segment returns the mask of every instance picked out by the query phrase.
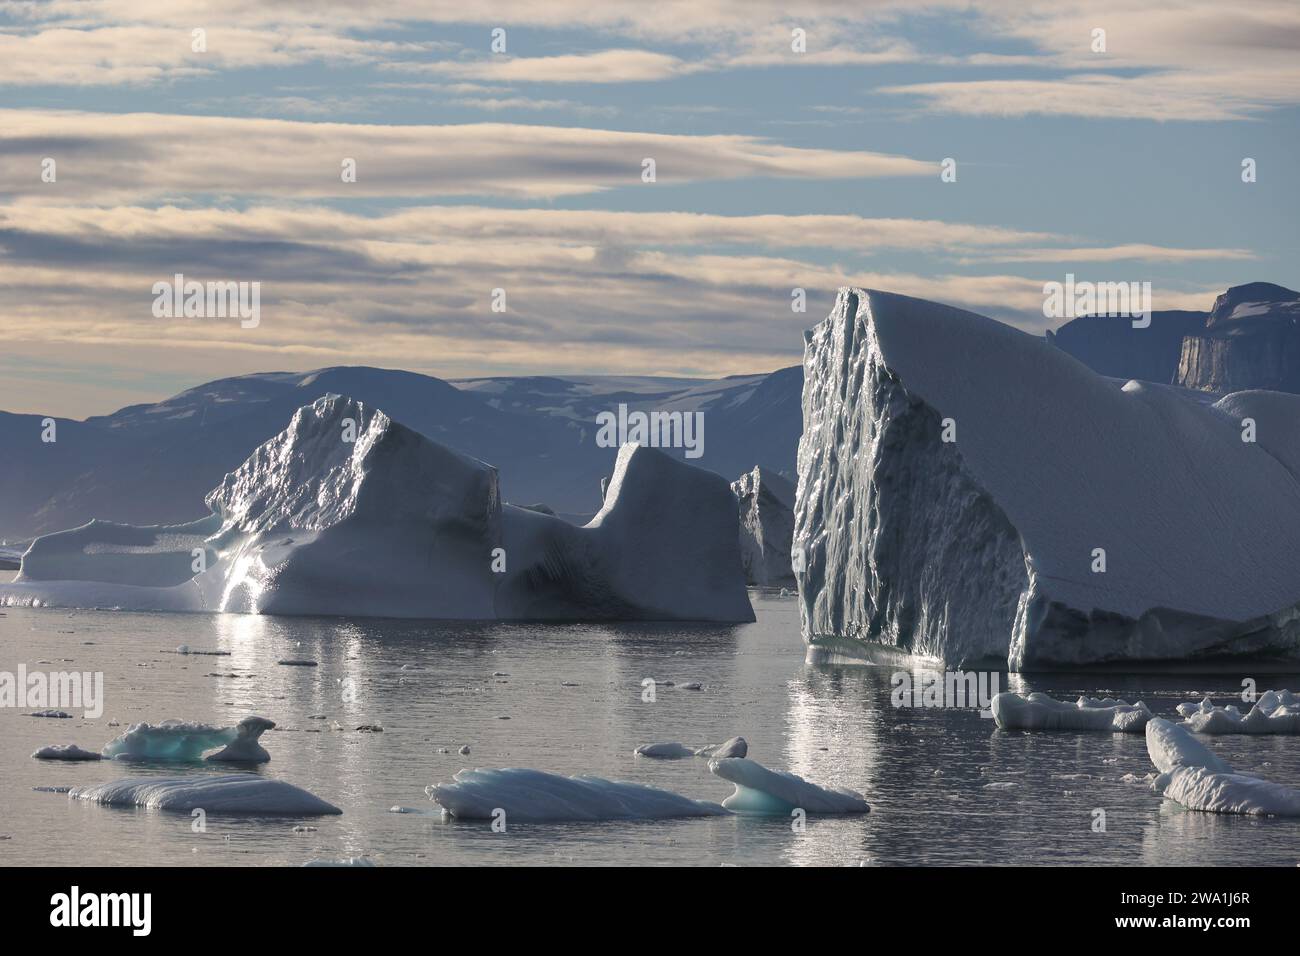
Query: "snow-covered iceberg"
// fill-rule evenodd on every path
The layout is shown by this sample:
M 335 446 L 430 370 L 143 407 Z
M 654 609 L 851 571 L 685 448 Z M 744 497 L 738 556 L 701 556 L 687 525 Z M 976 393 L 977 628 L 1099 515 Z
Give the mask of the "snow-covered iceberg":
M 1244 716 L 1233 704 L 1217 708 L 1208 697 L 1198 704 L 1190 703 L 1179 704 L 1178 711 L 1185 719 L 1183 725 L 1194 732 L 1206 734 L 1232 734 L 1291 735 L 1300 734 L 1300 698 L 1286 690 L 1269 691 L 1260 696 Z
M 1126 701 L 1108 698 L 1100 699 L 1081 697 L 1073 704 L 1055 699 L 1043 693 L 1033 692 L 1026 697 L 1005 691 L 995 696 L 991 703 L 992 714 L 998 727 L 1005 730 L 1058 731 L 1142 732 L 1153 715 L 1142 701 L 1130 705 Z
M 555 516 L 502 503 L 496 469 L 438 444 L 354 400 L 331 394 L 297 410 L 285 431 L 267 441 L 205 497 L 210 517 L 182 526 L 136 527 L 98 522 L 35 540 L 14 583 L 0 586 L 0 604 L 115 607 L 128 609 L 480 619 L 615 619 L 753 621 L 740 563 L 736 503 L 725 479 L 672 458 L 659 450 L 631 445 L 621 448 L 603 508 L 581 529 Z
M 206 724 L 168 719 L 155 726 L 144 722 L 131 725 L 127 731 L 105 745 L 101 752 L 105 759 L 232 762 L 241 763 L 264 763 L 271 759 L 269 753 L 258 743 L 262 733 L 275 727 L 275 722 L 256 716 L 249 716 L 233 727 L 218 727 Z
M 155 777 L 132 778 L 72 788 L 69 792 L 69 798 L 115 806 L 133 806 L 187 813 L 199 808 L 208 814 L 284 815 L 305 816 L 342 814 L 341 810 L 307 791 L 286 782 L 253 774 L 211 775 L 196 774 L 180 777 L 165 778 Z
M 1209 812 L 1254 815 L 1300 816 L 1300 790 L 1236 772 L 1224 761 L 1213 754 L 1181 726 L 1156 717 L 1147 724 L 1146 737 L 1149 755 L 1160 773 L 1152 783 L 1153 790 L 1189 809 Z
M 963 667 L 1007 666 L 1015 670 L 1173 662 L 1213 669 L 1234 658 L 1300 659 L 1300 555 L 1280 529 L 1300 528 L 1300 488 L 1295 453 L 1269 451 L 1294 440 L 1295 427 L 1251 443 L 1231 401 L 1210 405 L 1186 390 L 1105 379 L 1043 340 L 974 313 L 882 292 L 843 289 L 829 318 L 806 335 L 803 435 L 800 444 L 794 539 L 803 629 L 813 658 L 925 656 Z M 1270 396 L 1289 409 L 1289 421 L 1300 419 L 1300 396 Z
M 792 773 L 771 770 L 752 760 L 741 757 L 711 759 L 709 766 L 710 772 L 736 785 L 734 792 L 724 800 L 722 805 L 735 813 L 761 815 L 787 815 L 798 808 L 810 814 L 869 813 L 870 806 L 860 793 L 851 790 L 822 787 Z
M 629 782 L 612 781 L 592 776 L 565 776 L 532 769 L 508 768 L 504 769 L 463 769 L 455 774 L 452 783 L 434 785 L 428 789 L 429 796 L 450 816 L 462 819 L 494 819 L 504 810 L 506 826 L 516 822 L 589 822 L 614 820 L 659 819 L 725 815 L 728 811 L 718 804 L 695 800 L 670 791 Z
M 739 502 L 741 559 L 748 584 L 763 587 L 793 587 L 795 583 L 791 557 L 791 545 L 793 536 L 795 488 L 789 481 L 772 471 L 757 466 L 730 485 Z

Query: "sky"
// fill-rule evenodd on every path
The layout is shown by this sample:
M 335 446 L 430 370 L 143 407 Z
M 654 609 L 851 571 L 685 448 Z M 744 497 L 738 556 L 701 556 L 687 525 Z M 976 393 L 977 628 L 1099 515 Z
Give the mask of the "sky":
M 442 377 L 596 373 L 711 377 L 767 371 L 800 362 L 803 332 L 825 316 L 841 284 L 883 289 L 958 305 L 1038 334 L 1061 323 L 1042 315 L 1046 281 L 1150 281 L 1156 309 L 1207 308 L 1226 287 L 1260 279 L 1299 288 L 1300 3 L 1114 2 L 709 2 L 456 2 L 59 0 L 0 3 L 0 410 L 81 417 L 148 402 L 220 376 L 352 364 L 405 368 Z M 156 316 L 154 285 L 179 273 L 191 281 L 259 282 L 260 318 Z M 794 289 L 806 290 L 806 312 L 794 311 Z M 1243 160 L 1254 160 L 1255 182 L 1243 182 Z

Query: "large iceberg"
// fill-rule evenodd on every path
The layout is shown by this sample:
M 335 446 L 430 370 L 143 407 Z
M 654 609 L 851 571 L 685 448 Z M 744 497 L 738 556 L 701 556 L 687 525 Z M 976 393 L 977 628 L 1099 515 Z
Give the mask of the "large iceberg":
M 630 445 L 620 449 L 603 508 L 585 527 L 575 527 L 557 517 L 502 503 L 496 469 L 435 443 L 359 402 L 332 394 L 298 410 L 285 430 L 265 443 L 206 496 L 210 517 L 180 526 L 136 527 L 98 522 L 35 540 L 14 583 L 0 586 L 0 604 L 114 607 L 134 609 L 478 619 L 611 619 L 752 621 L 740 563 L 736 502 L 725 479 L 683 463 L 656 449 Z
M 1233 401 L 1210 405 L 1186 390 L 1105 379 L 1043 340 L 970 312 L 882 292 L 842 289 L 831 317 L 806 335 L 804 429 L 800 445 L 794 550 L 804 569 L 798 572 L 802 623 L 811 659 L 922 656 L 965 667 L 1002 666 L 1024 670 L 1179 662 L 1213 670 L 1229 659 L 1300 659 L 1300 558 L 1284 530 L 1300 528 L 1300 496 L 1294 423 L 1250 442 Z M 1292 423 L 1300 416 L 1300 397 L 1269 395 L 1269 411 L 1284 403 Z
M 1147 723 L 1146 736 L 1149 755 L 1160 773 L 1152 783 L 1153 789 L 1189 809 L 1209 812 L 1254 815 L 1300 816 L 1300 790 L 1236 772 L 1224 761 L 1213 754 L 1182 727 L 1158 718 Z

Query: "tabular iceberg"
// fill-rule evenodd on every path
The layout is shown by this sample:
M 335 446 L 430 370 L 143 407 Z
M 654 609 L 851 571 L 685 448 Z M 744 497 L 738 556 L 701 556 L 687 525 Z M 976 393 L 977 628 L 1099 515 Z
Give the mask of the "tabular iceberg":
M 113 607 L 128 609 L 480 619 L 621 619 L 737 622 L 754 620 L 740 564 L 736 504 L 725 479 L 648 448 L 629 445 L 620 449 L 603 508 L 584 528 L 550 515 L 502 503 L 496 469 L 438 444 L 359 403 L 335 394 L 298 410 L 285 430 L 265 443 L 205 497 L 211 516 L 183 526 L 136 527 L 98 522 L 35 540 L 14 583 L 0 586 L 0 604 Z
M 1213 669 L 1229 658 L 1300 659 L 1300 559 L 1284 529 L 1300 530 L 1300 487 L 1295 440 L 1300 398 L 1284 395 L 1207 404 L 1186 390 L 1105 379 L 1044 341 L 987 318 L 934 303 L 872 291 L 843 289 L 829 318 L 806 336 L 804 407 L 794 534 L 803 628 L 811 658 L 925 656 L 966 667 L 1006 665 L 1015 671 L 1171 661 Z M 1274 420 L 1291 422 L 1244 442 L 1240 401 L 1267 406 Z
M 1300 790 L 1236 772 L 1224 761 L 1213 754 L 1182 727 L 1158 718 L 1147 723 L 1146 736 L 1149 755 L 1160 773 L 1152 783 L 1153 789 L 1189 809 L 1209 812 L 1254 815 L 1300 816 Z

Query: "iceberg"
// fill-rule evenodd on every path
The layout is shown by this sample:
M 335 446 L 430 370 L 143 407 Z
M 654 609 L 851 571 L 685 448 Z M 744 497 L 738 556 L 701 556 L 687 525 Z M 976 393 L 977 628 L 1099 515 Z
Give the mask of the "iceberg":
M 745 738 L 737 736 L 718 744 L 706 746 L 698 749 L 694 752 L 696 756 L 715 758 L 722 758 L 743 757 L 747 756 L 748 746 Z
M 728 811 L 718 804 L 695 800 L 670 791 L 633 783 L 612 781 L 592 776 L 569 777 L 532 769 L 509 768 L 505 769 L 463 769 L 455 774 L 452 782 L 429 787 L 429 796 L 450 816 L 461 819 L 492 819 L 504 810 L 507 827 L 511 822 L 583 822 L 713 816 L 726 815 Z
M 638 756 L 659 759 L 678 759 L 696 756 L 696 751 L 678 742 L 662 742 L 638 746 L 634 752 L 634 756 Z
M 1300 734 L 1300 698 L 1286 690 L 1270 691 L 1260 696 L 1245 716 L 1234 706 L 1216 707 L 1207 697 L 1199 705 L 1191 703 L 1180 704 L 1177 711 L 1186 718 L 1182 724 L 1193 732 L 1205 734 L 1274 734 L 1291 735 Z
M 83 749 L 74 744 L 65 745 L 51 745 L 39 749 L 31 755 L 35 759 L 69 761 L 95 761 L 103 759 L 101 754 Z
M 737 508 L 726 480 L 653 449 L 628 444 L 620 449 L 603 507 L 584 528 L 554 516 L 501 502 L 497 469 L 438 444 L 354 400 L 331 394 L 297 410 L 286 429 L 261 445 L 205 497 L 210 516 L 185 525 L 136 527 L 99 521 L 35 539 L 14 582 L 0 586 L 0 605 L 109 607 L 149 610 L 507 620 L 606 619 L 752 622 L 740 560 Z
M 1186 389 L 1105 379 L 1047 342 L 980 315 L 929 302 L 875 291 L 842 288 L 831 316 L 805 336 L 804 432 L 799 447 L 794 539 L 802 625 L 811 660 L 929 658 L 964 668 L 1006 667 L 1016 671 L 1169 664 L 1220 671 L 1231 660 L 1300 660 L 1300 557 L 1279 528 L 1300 528 L 1300 493 L 1295 454 L 1274 453 L 1296 433 L 1293 425 L 1260 441 L 1246 442 L 1232 401 L 1211 405 Z M 1300 420 L 1300 396 L 1270 395 L 1268 404 L 1285 406 L 1284 422 Z
M 275 727 L 275 722 L 257 716 L 243 718 L 235 727 L 217 727 L 201 723 L 171 720 L 153 726 L 144 722 L 131 725 L 128 730 L 104 746 L 102 756 L 107 759 L 232 762 L 261 763 L 270 761 L 270 755 L 259 743 L 260 734 Z M 222 748 L 205 758 L 204 753 Z
M 995 695 L 991 703 L 992 714 L 998 727 L 1005 730 L 1060 731 L 1142 732 L 1153 715 L 1142 701 L 1132 705 L 1122 700 L 1080 697 L 1074 704 L 1054 699 L 1044 693 L 1034 692 L 1025 697 L 1009 691 Z
M 771 770 L 752 760 L 741 757 L 711 759 L 708 769 L 715 775 L 734 784 L 735 791 L 721 805 L 736 813 L 758 815 L 788 815 L 797 808 L 812 814 L 868 813 L 870 808 L 866 800 L 857 791 L 822 787 L 792 773 Z
M 757 466 L 732 483 L 731 487 L 739 502 L 741 559 L 748 584 L 761 587 L 794 587 L 795 581 L 791 558 L 791 546 L 793 537 L 795 488 L 789 481 L 768 469 Z
M 1300 816 L 1300 790 L 1233 771 L 1227 763 L 1213 754 L 1184 728 L 1157 717 L 1148 723 L 1146 733 L 1148 752 L 1159 773 L 1151 785 L 1153 790 L 1191 810 L 1250 815 Z
M 70 798 L 111 806 L 132 806 L 187 813 L 199 808 L 209 814 L 281 815 L 306 816 L 342 814 L 341 810 L 303 789 L 285 782 L 249 773 L 216 776 L 203 774 L 166 778 L 154 777 L 132 778 L 72 788 L 69 792 Z

